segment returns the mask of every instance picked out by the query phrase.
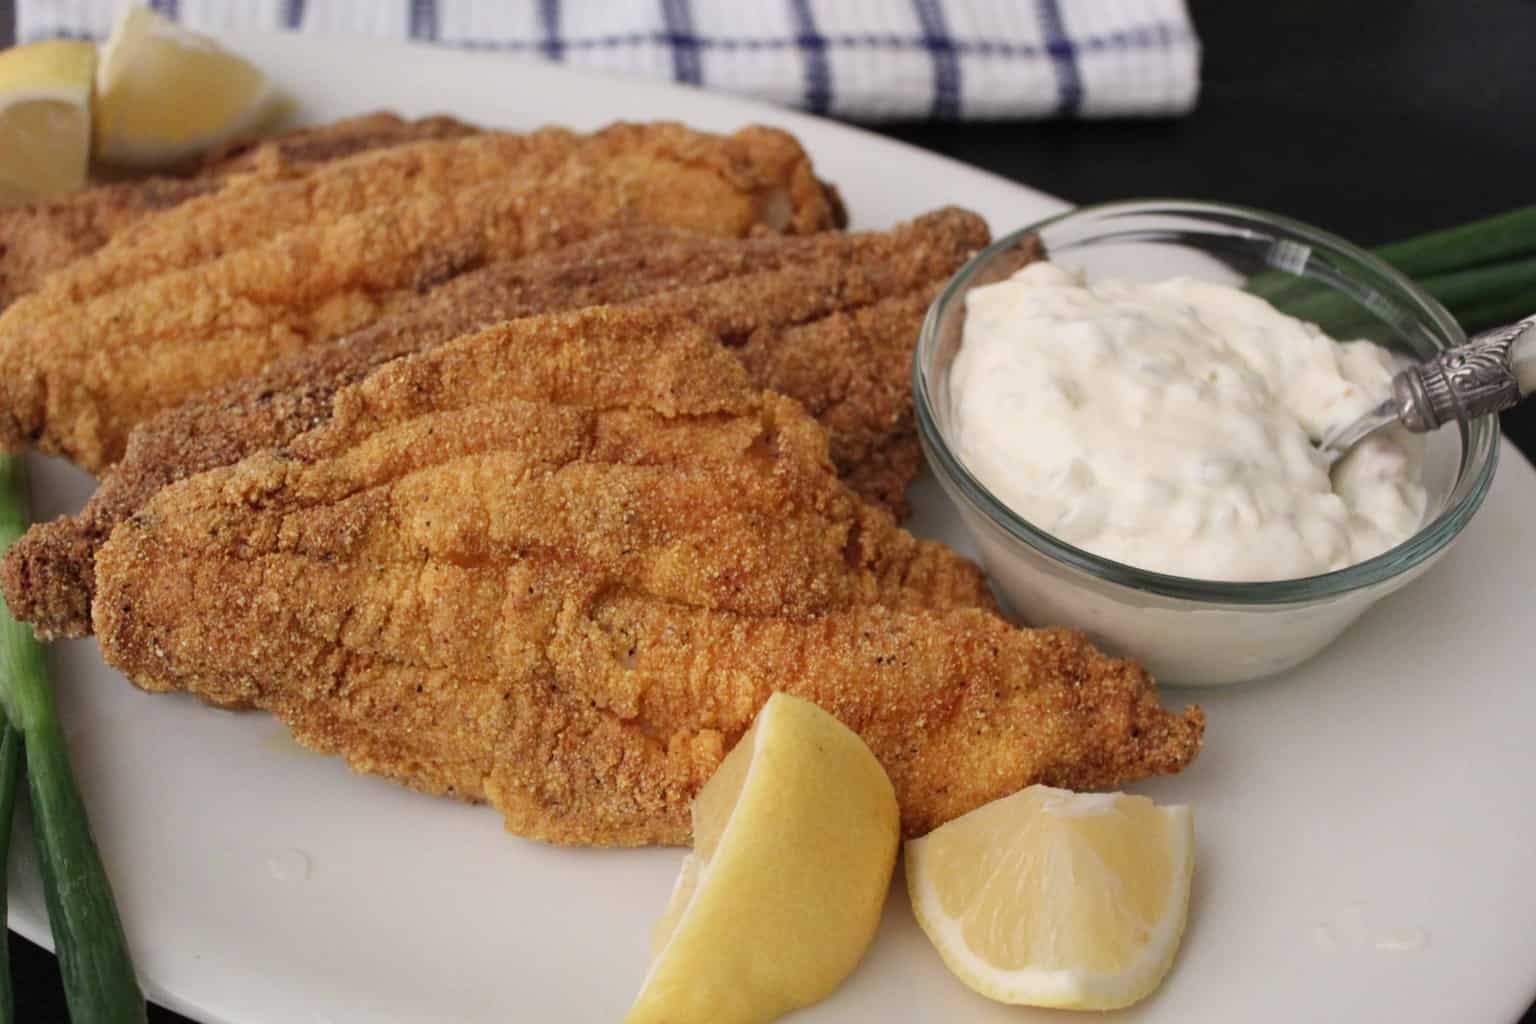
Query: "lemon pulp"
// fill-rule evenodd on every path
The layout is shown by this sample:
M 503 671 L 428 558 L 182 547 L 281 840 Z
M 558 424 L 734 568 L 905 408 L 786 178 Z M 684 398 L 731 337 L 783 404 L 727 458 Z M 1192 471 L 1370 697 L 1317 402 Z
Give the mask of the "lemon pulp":
M 1104 1010 L 1129 1005 L 1154 991 L 1170 968 L 1185 926 L 1193 858 L 1193 821 L 1187 807 L 1159 807 L 1146 798 L 1121 794 L 1081 794 L 1035 785 L 978 809 L 906 845 L 906 872 L 915 915 L 951 970 L 978 992 L 1007 1003 Z
M 185 30 L 144 6 L 126 6 L 103 49 L 97 78 L 96 153 L 103 161 L 128 166 L 155 166 L 173 163 L 239 135 L 254 131 L 274 115 L 280 104 L 278 94 L 264 74 L 242 58 L 222 49 L 213 39 Z

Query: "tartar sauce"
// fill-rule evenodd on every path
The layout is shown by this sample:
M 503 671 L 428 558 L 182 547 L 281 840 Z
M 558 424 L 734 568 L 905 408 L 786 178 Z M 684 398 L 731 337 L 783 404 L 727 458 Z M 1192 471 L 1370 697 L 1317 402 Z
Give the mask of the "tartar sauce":
M 1092 283 L 1044 261 L 968 294 L 963 339 L 950 373 L 953 436 L 959 458 L 988 489 L 1028 522 L 1068 543 L 1116 561 L 1164 573 L 1214 580 L 1251 581 L 1297 578 L 1344 568 L 1408 539 L 1422 521 L 1426 504 L 1420 439 L 1396 428 L 1369 438 L 1330 472 L 1312 445 L 1330 428 L 1376 405 L 1390 394 L 1392 356 L 1366 340 L 1343 343 L 1237 289 L 1182 277 L 1149 284 L 1111 279 Z

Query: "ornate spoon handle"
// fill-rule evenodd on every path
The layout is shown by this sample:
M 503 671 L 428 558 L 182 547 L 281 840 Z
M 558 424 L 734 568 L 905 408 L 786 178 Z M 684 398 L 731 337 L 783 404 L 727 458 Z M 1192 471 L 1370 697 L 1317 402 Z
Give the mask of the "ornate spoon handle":
M 1452 420 L 1466 420 L 1507 409 L 1536 388 L 1536 314 L 1513 324 L 1479 333 L 1463 345 L 1447 350 L 1428 361 L 1405 369 L 1394 377 L 1394 399 L 1398 418 L 1410 431 L 1429 432 Z

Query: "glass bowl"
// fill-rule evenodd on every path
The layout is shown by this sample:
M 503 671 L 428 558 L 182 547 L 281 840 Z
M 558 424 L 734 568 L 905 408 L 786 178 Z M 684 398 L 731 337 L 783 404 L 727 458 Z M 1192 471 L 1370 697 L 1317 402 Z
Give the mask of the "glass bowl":
M 1443 428 L 1426 439 L 1425 470 L 1429 499 L 1424 523 L 1412 537 L 1388 551 L 1348 568 L 1311 577 L 1265 582 L 1212 581 L 1147 571 L 1102 557 L 1066 543 L 1015 514 L 970 473 L 948 442 L 950 420 L 949 367 L 960 346 L 967 292 L 1008 275 L 1037 238 L 1053 262 L 1085 273 L 1089 280 L 1112 276 L 1148 281 L 1183 275 L 1240 286 L 1249 281 L 1302 293 L 1326 330 L 1335 319 L 1347 338 L 1369 337 L 1416 360 L 1466 340 L 1456 322 L 1436 301 L 1387 264 L 1331 234 L 1272 214 L 1218 204 L 1175 200 L 1144 200 L 1082 208 L 1022 229 L 984 249 L 956 274 L 929 310 L 914 356 L 914 400 L 920 440 L 930 464 L 979 547 L 981 559 L 1012 610 L 1026 623 L 1076 626 L 1109 652 L 1134 656 L 1166 684 L 1223 685 L 1271 675 L 1298 665 L 1325 648 L 1373 604 L 1422 575 L 1449 547 L 1481 504 L 1495 471 L 1499 425 L 1493 416 Z

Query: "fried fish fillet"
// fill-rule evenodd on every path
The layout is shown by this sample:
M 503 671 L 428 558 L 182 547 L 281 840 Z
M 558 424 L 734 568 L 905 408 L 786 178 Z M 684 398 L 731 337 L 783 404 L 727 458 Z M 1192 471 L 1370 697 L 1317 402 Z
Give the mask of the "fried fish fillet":
M 67 195 L 0 210 L 0 311 L 21 296 L 35 290 L 48 275 L 97 250 L 122 231 L 156 213 L 219 190 L 231 175 L 256 173 L 274 176 L 298 174 L 314 165 L 389 146 L 468 135 L 478 129 L 444 116 L 408 121 L 387 113 L 375 113 L 314 128 L 299 129 L 268 138 L 231 143 L 205 160 L 191 177 L 160 176 L 143 180 L 104 184 Z
M 1182 769 L 1197 754 L 1204 725 L 1199 709 L 1165 712 L 1146 673 L 1132 662 L 1104 657 L 1073 632 L 1017 629 L 987 609 L 980 573 L 941 545 L 916 540 L 842 484 L 831 469 L 824 432 L 794 401 L 755 388 L 717 337 L 686 321 L 640 309 L 596 308 L 505 323 L 388 365 L 336 395 L 332 419 L 286 446 L 173 483 L 115 530 L 98 557 L 94 627 L 107 660 L 147 690 L 186 690 L 222 704 L 260 706 L 281 718 L 302 742 L 424 791 L 492 802 L 514 832 L 559 844 L 686 843 L 690 801 L 773 690 L 787 690 L 817 702 L 863 736 L 891 776 L 910 836 L 1035 781 L 1089 789 Z
M 641 124 L 619 123 L 589 135 L 553 126 L 525 134 L 491 133 L 394 147 L 326 164 L 303 176 L 264 175 L 235 182 L 209 196 L 185 204 L 127 230 L 100 251 L 54 274 L 28 307 L 41 315 L 138 282 L 258 245 L 288 231 L 427 196 L 457 192 L 495 181 L 518 186 L 534 181 L 553 182 L 598 165 L 627 177 L 666 173 L 704 173 L 727 181 L 753 204 L 752 222 L 797 234 L 835 226 L 835 214 L 803 151 L 787 133 L 752 127 L 725 138 L 698 132 L 674 122 Z M 715 216 L 700 212 L 700 229 L 714 225 Z
M 432 291 L 414 308 L 331 344 L 312 347 L 254 377 L 208 393 L 143 423 L 131 433 L 126 453 L 79 515 L 36 526 L 7 551 L 0 573 L 8 607 L 47 639 L 88 633 L 95 553 L 116 525 L 174 480 L 238 460 L 261 449 L 286 444 L 327 417 L 334 393 L 391 359 L 437 346 L 473 329 L 515 317 L 598 304 L 632 303 L 679 315 L 719 335 L 748 368 L 752 381 L 798 399 L 829 428 L 834 467 L 856 490 L 900 514 L 905 511 L 904 491 L 920 464 L 907 382 L 912 347 L 931 294 L 989 237 L 985 221 L 970 212 L 949 207 L 887 232 L 723 240 L 653 228 L 614 232 L 534 258 L 472 271 Z
M 235 174 L 273 172 L 285 172 L 348 157 L 362 152 L 426 140 L 455 138 L 481 133 L 483 129 L 449 116 L 435 115 L 409 121 L 389 111 L 378 111 L 320 125 L 291 129 L 275 135 L 255 136 L 233 140 L 204 155 L 193 170 L 195 177 L 225 177 Z
M 185 229 L 186 246 L 166 245 L 156 224 L 145 224 L 80 263 L 125 268 L 125 250 L 158 267 L 171 251 L 207 258 L 76 301 L 72 289 L 83 286 L 75 268 L 50 278 L 47 286 L 15 303 L 0 318 L 0 355 L 8 369 L 0 379 L 0 446 L 33 443 L 97 472 L 119 459 L 132 426 L 207 389 L 257 372 L 276 360 L 409 307 L 432 285 L 488 263 L 545 251 L 618 226 L 650 224 L 736 238 L 768 225 L 798 232 L 833 226 L 837 206 L 810 174 L 808 161 L 791 136 L 767 128 L 748 128 L 727 137 L 704 135 L 675 125 L 623 126 L 604 134 L 613 155 L 600 158 L 583 149 L 529 181 L 514 173 L 471 184 L 477 171 L 498 163 L 491 148 L 450 159 L 441 147 L 471 146 L 491 136 L 401 147 L 398 152 L 431 150 L 441 157 L 414 164 L 412 174 L 348 177 L 346 185 L 367 198 L 335 199 L 313 222 L 226 252 L 218 244 L 226 229 L 241 233 L 222 213 L 239 207 L 239 224 L 264 212 L 243 207 L 244 183 L 163 215 Z M 371 169 L 394 164 L 397 150 L 353 158 Z M 334 178 L 347 160 L 292 183 Z

